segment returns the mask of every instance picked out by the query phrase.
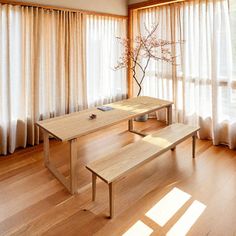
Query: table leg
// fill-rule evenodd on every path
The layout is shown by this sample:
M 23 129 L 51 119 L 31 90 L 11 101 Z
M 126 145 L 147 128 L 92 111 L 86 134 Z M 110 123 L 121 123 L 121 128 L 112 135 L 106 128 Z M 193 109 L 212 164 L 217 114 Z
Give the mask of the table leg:
M 70 140 L 70 190 L 71 194 L 74 194 L 77 190 L 77 167 L 78 169 L 77 160 L 77 139 L 72 139 L 74 140 Z
M 129 132 L 140 135 L 144 137 L 146 136 L 146 134 L 135 130 L 134 129 L 133 119 L 132 119 L 128 121 L 128 128 Z
M 195 154 L 196 140 L 196 135 L 195 133 L 192 137 L 192 158 L 195 158 Z
M 132 119 L 128 121 L 128 129 L 131 133 L 133 130 L 133 119 Z
M 49 148 L 49 133 L 45 131 L 43 131 L 44 145 L 43 144 L 44 148 L 44 163 L 46 167 L 49 162 L 50 155 Z
M 53 163 L 53 162 L 50 161 L 50 155 L 49 146 L 50 148 L 49 141 L 49 133 L 45 131 L 43 131 L 44 143 L 44 163 L 46 168 L 48 168 L 48 169 L 70 192 L 71 188 L 69 180 L 65 178 L 65 176 L 61 174 Z
M 172 105 L 169 105 L 167 108 L 167 124 L 170 125 L 172 124 Z

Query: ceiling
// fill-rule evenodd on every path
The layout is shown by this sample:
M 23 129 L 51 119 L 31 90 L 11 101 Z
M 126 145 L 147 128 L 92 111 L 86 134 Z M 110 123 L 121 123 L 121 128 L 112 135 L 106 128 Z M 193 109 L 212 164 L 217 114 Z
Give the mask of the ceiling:
M 44 5 L 48 5 L 61 7 L 77 9 L 100 12 L 116 14 L 121 15 L 127 15 L 127 1 L 129 0 L 14 0 L 14 2 L 26 2 L 39 4 Z

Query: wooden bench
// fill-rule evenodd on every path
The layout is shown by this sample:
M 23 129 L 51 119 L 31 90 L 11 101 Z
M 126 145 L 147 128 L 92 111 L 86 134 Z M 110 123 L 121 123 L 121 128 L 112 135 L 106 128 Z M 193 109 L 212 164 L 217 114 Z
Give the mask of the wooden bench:
M 112 218 L 114 214 L 114 195 L 113 191 L 114 187 L 114 184 L 134 170 L 157 157 L 158 156 L 169 150 L 174 150 L 176 145 L 182 142 L 188 138 L 192 136 L 192 157 L 195 158 L 195 142 L 197 131 L 200 129 L 197 127 L 193 127 L 188 125 L 180 124 L 173 124 L 160 130 L 153 134 L 149 135 L 138 141 L 130 144 L 113 153 L 91 163 L 85 167 L 92 172 L 92 200 L 95 201 L 96 193 L 96 178 L 98 177 L 102 180 L 109 185 L 109 198 L 110 214 L 110 218 Z

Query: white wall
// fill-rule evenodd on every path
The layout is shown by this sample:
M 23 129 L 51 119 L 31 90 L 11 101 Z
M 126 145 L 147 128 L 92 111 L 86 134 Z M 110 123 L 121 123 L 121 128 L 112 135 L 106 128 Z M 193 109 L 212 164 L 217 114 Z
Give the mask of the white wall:
M 128 4 L 132 4 L 142 2 L 148 1 L 146 0 L 128 0 Z
M 16 2 L 29 2 L 38 4 L 55 6 L 62 7 L 72 8 L 77 9 L 81 9 L 90 11 L 94 11 L 122 15 L 127 15 L 127 0 L 13 0 Z

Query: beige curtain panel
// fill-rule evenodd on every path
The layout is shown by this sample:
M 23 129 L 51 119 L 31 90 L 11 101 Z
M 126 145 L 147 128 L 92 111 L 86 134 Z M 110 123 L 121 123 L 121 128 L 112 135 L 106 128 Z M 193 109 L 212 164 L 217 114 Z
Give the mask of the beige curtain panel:
M 87 70 L 93 70 L 86 63 L 86 17 L 82 13 L 78 13 L 65 11 L 49 10 L 33 7 L 14 6 L 6 4 L 0 4 L 0 154 L 12 153 L 18 147 L 26 147 L 27 144 L 32 145 L 38 144 L 40 139 L 39 130 L 35 126 L 36 121 L 80 110 L 88 107 L 88 95 L 87 91 L 90 91 L 87 85 L 90 79 L 87 75 Z M 113 90 L 108 96 L 116 98 L 118 94 L 125 94 L 126 92 L 120 86 L 120 91 Z M 112 31 L 109 37 L 122 36 L 121 34 L 116 35 Z M 121 79 L 121 75 L 117 75 L 122 82 L 125 83 L 125 77 Z M 118 24 L 123 24 L 123 22 L 118 22 Z

